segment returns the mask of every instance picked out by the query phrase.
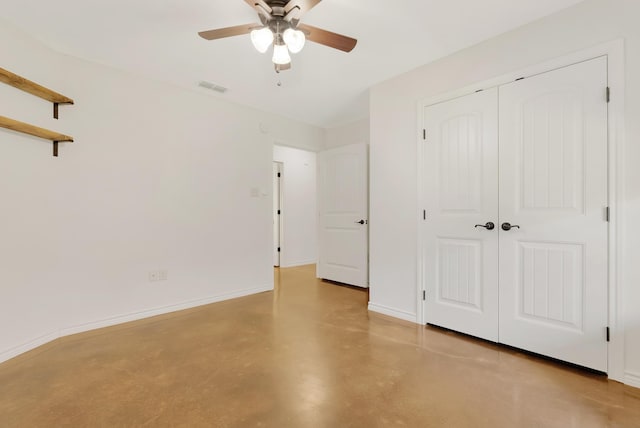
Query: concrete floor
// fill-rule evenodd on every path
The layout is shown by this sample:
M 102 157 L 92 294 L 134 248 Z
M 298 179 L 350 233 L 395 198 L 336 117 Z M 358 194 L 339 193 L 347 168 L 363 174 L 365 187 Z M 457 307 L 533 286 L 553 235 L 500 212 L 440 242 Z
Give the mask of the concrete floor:
M 595 375 L 439 329 L 421 327 L 366 312 L 367 291 L 316 281 L 313 266 L 276 270 L 276 291 L 211 305 L 65 338 L 0 365 L 0 428 L 11 427 L 379 427 L 640 427 L 640 391 Z

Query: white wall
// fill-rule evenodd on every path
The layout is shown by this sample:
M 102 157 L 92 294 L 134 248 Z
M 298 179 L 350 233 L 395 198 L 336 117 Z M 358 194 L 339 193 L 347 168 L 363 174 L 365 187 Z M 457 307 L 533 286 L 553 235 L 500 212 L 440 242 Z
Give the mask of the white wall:
M 0 23 L 0 55 L 3 67 L 72 97 L 77 105 L 60 107 L 60 121 L 52 120 L 52 104 L 0 83 L 0 114 L 73 135 L 76 143 L 60 145 L 60 158 L 52 158 L 52 143 L 0 129 L 0 362 L 58 336 L 162 312 L 273 288 L 271 209 L 272 138 L 298 142 L 305 147 L 322 148 L 324 130 L 229 103 L 213 96 L 188 91 L 56 53 L 6 24 Z M 148 282 L 149 270 L 168 269 L 168 281 Z M 251 188 L 260 188 L 260 197 L 251 197 Z M 268 134 L 260 131 L 260 124 L 268 124 Z
M 273 161 L 283 162 L 283 171 L 281 179 L 282 191 L 282 218 L 281 267 L 289 267 L 317 263 L 317 225 L 316 192 L 316 152 L 275 145 L 273 149 Z
M 369 144 L 370 136 L 370 128 L 369 117 L 358 121 L 337 127 L 326 129 L 325 138 L 325 148 L 327 149 L 345 145 L 366 143 L 364 144 Z
M 626 45 L 626 155 L 623 223 L 626 227 L 621 276 L 623 299 L 626 303 L 623 315 L 626 326 L 625 354 L 626 382 L 640 387 L 640 276 L 640 221 L 640 143 L 640 123 L 637 119 L 640 115 L 640 3 L 636 0 L 588 0 L 581 4 L 378 85 L 371 90 L 370 108 L 371 132 L 371 192 L 370 213 L 371 302 L 410 317 L 415 317 L 418 302 L 416 293 L 417 177 L 416 154 L 418 101 L 478 82 L 489 79 L 608 41 L 624 37 Z

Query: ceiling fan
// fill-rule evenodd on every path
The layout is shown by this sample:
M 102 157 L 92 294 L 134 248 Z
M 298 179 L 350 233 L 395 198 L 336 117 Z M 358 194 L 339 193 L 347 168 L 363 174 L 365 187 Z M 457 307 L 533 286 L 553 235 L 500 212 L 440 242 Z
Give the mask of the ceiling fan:
M 346 52 L 352 51 L 357 43 L 356 39 L 304 24 L 300 23 L 302 16 L 318 4 L 322 0 L 243 0 L 250 6 L 256 10 L 262 24 L 247 24 L 199 32 L 200 36 L 207 40 L 212 40 L 246 34 L 250 33 L 253 45 L 260 53 L 265 53 L 273 43 L 273 55 L 272 59 L 277 72 L 291 69 L 291 58 L 289 53 L 299 53 L 307 40 Z

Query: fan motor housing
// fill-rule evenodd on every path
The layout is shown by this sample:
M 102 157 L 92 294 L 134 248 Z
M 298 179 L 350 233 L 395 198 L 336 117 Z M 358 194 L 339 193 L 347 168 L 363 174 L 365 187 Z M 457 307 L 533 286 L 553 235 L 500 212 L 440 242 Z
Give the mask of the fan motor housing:
M 272 8 L 272 16 L 280 17 L 284 17 L 285 15 L 285 11 L 284 7 L 275 6 L 271 6 Z

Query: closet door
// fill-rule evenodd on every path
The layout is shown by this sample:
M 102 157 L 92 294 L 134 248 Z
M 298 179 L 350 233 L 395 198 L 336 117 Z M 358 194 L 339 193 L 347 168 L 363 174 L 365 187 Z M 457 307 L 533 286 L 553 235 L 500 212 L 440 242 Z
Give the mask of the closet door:
M 498 200 L 497 89 L 492 89 L 424 108 L 426 134 L 422 164 L 422 203 L 426 213 L 422 228 L 423 252 L 422 266 L 426 299 L 424 306 L 426 322 L 493 341 L 498 341 Z
M 520 348 L 601 371 L 607 371 L 607 348 L 606 341 L 608 280 L 607 267 L 607 105 L 606 101 L 607 60 L 603 57 L 505 85 L 499 88 L 500 194 L 500 342 Z

